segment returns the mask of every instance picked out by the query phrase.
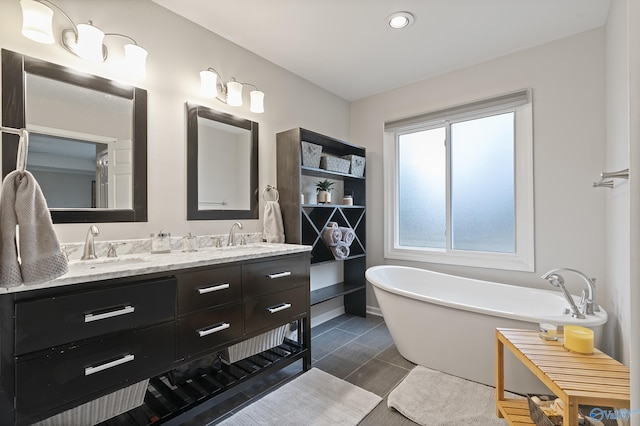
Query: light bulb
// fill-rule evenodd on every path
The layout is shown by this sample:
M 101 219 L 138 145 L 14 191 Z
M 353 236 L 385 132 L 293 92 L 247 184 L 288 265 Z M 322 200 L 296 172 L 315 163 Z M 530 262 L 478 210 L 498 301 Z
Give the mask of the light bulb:
M 82 58 L 94 62 L 104 62 L 103 47 L 104 32 L 90 23 L 86 24 L 78 24 L 77 29 L 78 33 L 77 42 L 74 49 L 75 53 Z
M 22 32 L 23 36 L 39 43 L 50 44 L 54 43 L 54 38 L 52 26 L 53 14 L 53 10 L 44 4 L 33 0 L 20 0 L 23 17 L 23 21 Z
M 234 81 L 227 82 L 227 104 L 233 106 L 242 106 L 242 84 L 238 82 Z
M 136 44 L 127 44 L 124 46 L 125 54 L 125 61 L 129 71 L 131 75 L 135 78 L 140 79 L 146 77 L 146 60 L 148 53 L 145 49 L 140 46 Z
M 206 97 L 210 98 L 214 98 L 218 96 L 217 83 L 217 74 L 209 70 L 205 70 L 200 72 L 201 86 L 201 94 Z
M 256 113 L 264 113 L 264 93 L 258 90 L 254 90 L 250 92 L 250 111 Z

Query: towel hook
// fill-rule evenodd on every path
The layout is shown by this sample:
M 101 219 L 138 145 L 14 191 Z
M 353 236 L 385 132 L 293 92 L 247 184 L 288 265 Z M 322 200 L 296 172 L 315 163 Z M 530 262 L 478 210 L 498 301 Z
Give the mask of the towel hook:
M 269 201 L 266 197 L 266 192 L 271 190 L 275 191 L 275 197 L 276 197 L 274 201 L 277 202 L 279 201 L 279 193 L 276 187 L 270 185 L 266 185 L 264 189 L 262 194 L 265 201 Z
M 629 179 L 629 168 L 613 172 L 605 172 L 601 173 L 599 182 L 593 182 L 593 187 L 604 187 L 613 188 L 614 184 L 614 179 Z
M 19 135 L 20 138 L 19 141 L 16 162 L 16 171 L 17 169 L 22 175 L 26 169 L 28 149 L 29 143 L 29 132 L 23 128 L 19 129 L 1 126 L 0 127 L 0 131 L 7 133 Z

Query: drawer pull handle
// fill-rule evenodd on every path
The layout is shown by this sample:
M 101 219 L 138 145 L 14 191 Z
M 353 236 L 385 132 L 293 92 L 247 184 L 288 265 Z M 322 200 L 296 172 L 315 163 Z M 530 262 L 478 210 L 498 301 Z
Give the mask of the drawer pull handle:
M 283 304 L 272 307 L 267 308 L 268 311 L 272 314 L 291 308 L 292 305 L 289 303 L 283 303 Z
M 227 329 L 230 327 L 230 323 L 222 323 L 216 326 L 206 329 L 197 330 L 199 337 L 204 337 L 211 334 Z
M 134 360 L 134 354 L 128 354 L 121 358 L 116 360 L 105 363 L 100 365 L 88 367 L 85 368 L 85 376 L 87 376 L 107 369 L 129 362 Z
M 276 273 L 272 274 L 268 274 L 267 277 L 271 279 L 275 279 L 290 276 L 291 274 L 291 272 L 290 271 L 286 271 L 284 272 Z
M 203 288 L 198 288 L 198 293 L 202 295 L 208 293 L 217 291 L 227 289 L 231 286 L 228 282 L 223 284 L 217 285 L 209 287 Z
M 126 306 L 121 309 L 106 312 L 98 314 L 88 313 L 90 314 L 85 314 L 84 322 L 86 323 L 105 319 L 118 316 L 132 313 L 135 311 L 135 307 L 131 306 Z

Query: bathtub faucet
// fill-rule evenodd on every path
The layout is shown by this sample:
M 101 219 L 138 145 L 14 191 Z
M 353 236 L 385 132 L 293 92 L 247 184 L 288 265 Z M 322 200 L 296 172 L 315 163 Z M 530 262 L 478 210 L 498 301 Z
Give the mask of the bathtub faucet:
M 548 272 L 540 277 L 549 281 L 551 285 L 561 288 L 562 291 L 568 303 L 570 304 L 572 312 L 571 315 L 573 318 L 584 319 L 586 318 L 584 314 L 580 311 L 572 297 L 567 290 L 564 284 L 564 280 L 562 276 L 556 273 L 558 269 Z
M 594 312 L 600 312 L 600 308 L 596 301 L 596 279 L 588 277 L 587 275 L 575 269 L 567 268 L 560 268 L 549 271 L 544 275 L 556 273 L 562 271 L 572 272 L 576 274 L 584 280 L 587 285 L 588 293 L 587 300 L 586 298 L 585 313 L 588 315 L 594 315 Z

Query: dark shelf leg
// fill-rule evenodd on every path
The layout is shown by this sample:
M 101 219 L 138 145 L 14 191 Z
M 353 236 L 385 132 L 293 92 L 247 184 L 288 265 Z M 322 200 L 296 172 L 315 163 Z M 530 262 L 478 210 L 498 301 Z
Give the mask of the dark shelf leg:
M 311 351 L 311 343 L 310 320 L 310 316 L 307 316 L 301 319 L 302 327 L 298 328 L 303 332 L 303 344 L 308 350 L 306 354 L 303 358 L 303 371 L 307 371 L 311 368 L 312 364 Z
M 350 283 L 363 286 L 362 289 L 346 295 L 344 297 L 345 312 L 356 316 L 366 317 L 366 280 L 364 274 L 366 267 L 366 257 L 361 257 L 345 261 L 344 270 L 344 281 Z
M 346 313 L 363 317 L 366 317 L 366 289 L 362 289 L 355 292 L 344 295 L 344 304 Z

